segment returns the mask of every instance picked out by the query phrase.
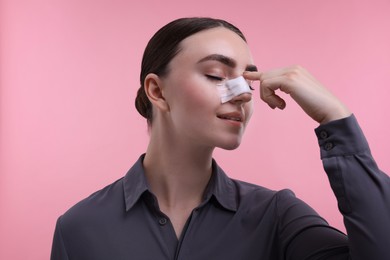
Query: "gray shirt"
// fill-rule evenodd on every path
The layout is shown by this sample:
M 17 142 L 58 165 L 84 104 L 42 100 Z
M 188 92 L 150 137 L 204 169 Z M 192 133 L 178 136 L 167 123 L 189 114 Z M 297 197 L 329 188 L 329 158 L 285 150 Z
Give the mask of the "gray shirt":
M 51 260 L 74 260 L 127 259 L 146 260 L 173 259 L 198 260 L 209 259 L 213 260 L 290 259 L 361 259 L 390 260 L 390 230 L 390 178 L 378 169 L 372 157 L 367 143 L 353 115 L 347 118 L 335 121 L 322 125 L 315 130 L 319 142 L 323 164 L 338 202 L 339 210 L 343 214 L 348 236 L 333 228 L 310 207 L 299 199 L 289 190 L 275 191 L 256 185 L 229 178 L 217 164 L 213 161 L 211 178 L 204 194 L 203 202 L 193 210 L 178 240 L 170 220 L 159 208 L 157 199 L 149 189 L 145 177 L 142 163 L 144 154 L 139 159 L 124 177 L 88 197 L 74 206 L 58 219 L 54 236 Z

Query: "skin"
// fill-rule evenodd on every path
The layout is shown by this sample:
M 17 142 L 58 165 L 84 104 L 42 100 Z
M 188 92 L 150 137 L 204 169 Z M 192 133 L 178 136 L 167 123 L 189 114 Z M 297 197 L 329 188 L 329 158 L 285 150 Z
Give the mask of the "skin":
M 286 102 L 274 93 L 278 89 L 290 95 L 310 117 L 320 123 L 324 123 L 349 116 L 350 111 L 303 68 L 296 66 L 264 72 L 246 72 L 253 64 L 252 56 L 246 43 L 232 31 L 221 27 L 207 30 L 195 34 L 180 42 L 181 50 L 169 65 L 169 73 L 163 77 L 150 73 L 144 80 L 145 91 L 153 106 L 153 125 L 150 131 L 150 140 L 144 161 L 145 174 L 151 190 L 157 197 L 160 210 L 169 217 L 178 238 L 192 210 L 201 203 L 203 193 L 212 173 L 211 168 L 213 150 L 217 147 L 225 149 L 234 149 L 239 146 L 246 127 L 253 112 L 253 101 L 255 95 L 245 93 L 222 105 L 216 85 L 220 82 L 218 78 L 230 79 L 243 75 L 247 80 L 260 81 L 260 98 L 272 108 L 285 109 Z M 227 65 L 219 60 L 205 58 L 215 54 L 224 56 L 234 61 L 234 64 Z
M 274 93 L 279 90 L 290 95 L 306 113 L 309 116 L 314 120 L 321 124 L 324 124 L 331 121 L 347 117 L 351 115 L 351 113 L 346 106 L 325 88 L 305 69 L 300 66 L 296 65 L 294 66 L 277 69 L 265 72 L 245 72 L 243 76 L 248 79 L 260 81 L 260 97 L 265 102 L 273 109 L 278 108 L 283 110 L 286 106 L 285 101 Z

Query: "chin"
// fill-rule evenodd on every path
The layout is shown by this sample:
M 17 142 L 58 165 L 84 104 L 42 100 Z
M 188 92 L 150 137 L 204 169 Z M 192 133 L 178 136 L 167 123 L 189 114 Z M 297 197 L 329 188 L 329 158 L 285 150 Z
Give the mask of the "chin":
M 226 142 L 218 146 L 220 148 L 226 150 L 233 150 L 239 147 L 241 143 L 241 140 L 237 140 L 234 142 L 235 141 Z

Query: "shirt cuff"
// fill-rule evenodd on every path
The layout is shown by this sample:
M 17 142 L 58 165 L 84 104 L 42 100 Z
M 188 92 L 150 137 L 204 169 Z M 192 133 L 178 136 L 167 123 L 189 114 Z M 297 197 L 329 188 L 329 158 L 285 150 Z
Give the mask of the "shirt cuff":
M 351 116 L 337 120 L 332 121 L 325 124 L 321 125 L 315 129 L 315 133 L 317 137 L 320 148 L 321 159 L 330 157 L 357 154 L 369 150 L 369 147 L 366 139 L 353 113 Z

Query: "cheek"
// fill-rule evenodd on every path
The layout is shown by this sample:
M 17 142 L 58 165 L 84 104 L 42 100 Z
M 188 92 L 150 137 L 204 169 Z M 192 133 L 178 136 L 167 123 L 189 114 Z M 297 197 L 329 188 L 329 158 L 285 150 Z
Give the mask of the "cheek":
M 218 91 L 216 85 L 215 87 L 210 84 L 207 84 L 200 82 L 197 84 L 198 81 L 194 81 L 190 82 L 183 82 L 180 86 L 181 90 L 177 92 L 176 100 L 180 102 L 180 107 L 189 110 L 201 111 L 205 109 L 212 109 L 213 107 L 217 108 L 220 103 L 220 99 Z
M 200 88 L 195 88 L 190 90 L 188 99 L 192 104 L 200 106 L 212 106 L 218 104 L 219 104 L 220 98 L 218 92 L 216 88 L 202 88 L 198 87 Z

